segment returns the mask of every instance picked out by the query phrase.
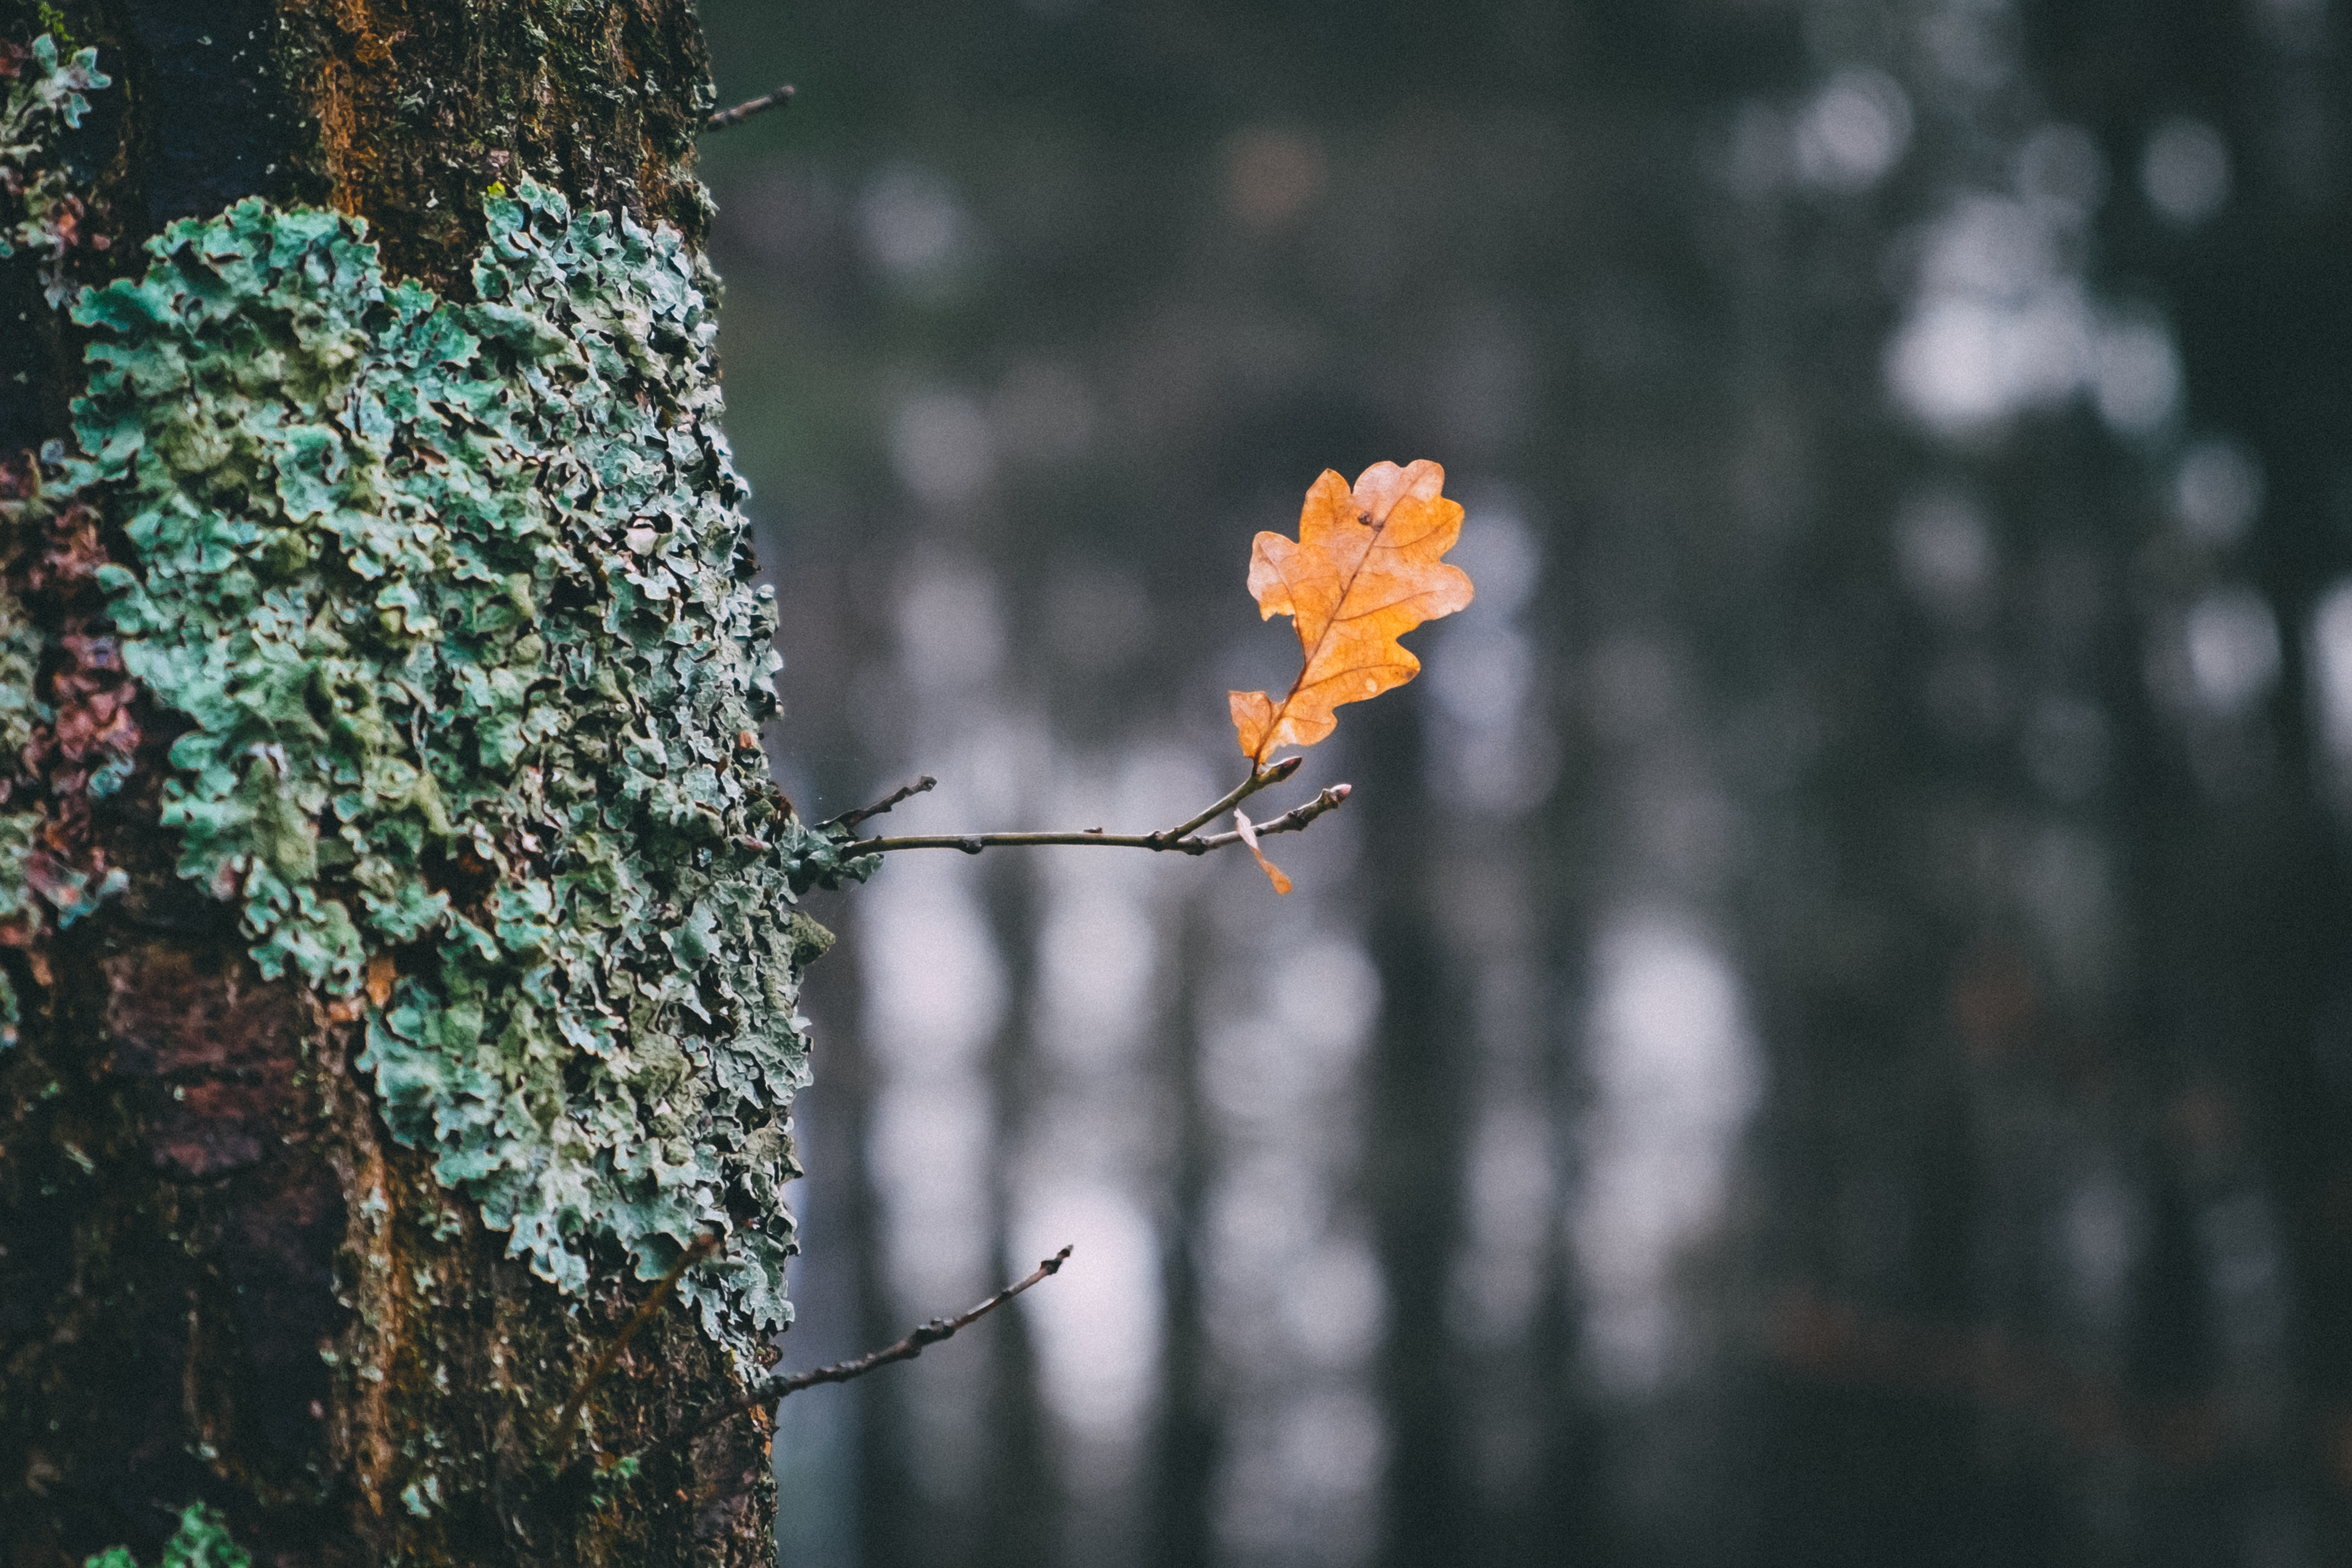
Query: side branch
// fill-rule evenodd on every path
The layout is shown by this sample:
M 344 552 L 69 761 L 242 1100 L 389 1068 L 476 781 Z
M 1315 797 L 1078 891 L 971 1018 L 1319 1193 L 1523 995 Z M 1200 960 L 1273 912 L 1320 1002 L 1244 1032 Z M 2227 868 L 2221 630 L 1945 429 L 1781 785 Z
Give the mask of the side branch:
M 784 83 L 767 94 L 710 115 L 704 127 L 708 131 L 717 131 L 730 128 L 755 115 L 774 108 L 788 107 L 793 100 L 795 89 L 792 85 Z
M 1045 1279 L 1056 1274 L 1072 1255 L 1073 1246 L 1066 1245 L 1055 1256 L 1041 1261 L 1032 1272 L 956 1317 L 931 1320 L 888 1346 L 856 1359 L 794 1374 L 772 1377 L 752 1395 L 718 1407 L 662 1441 L 666 1444 L 688 1442 L 744 1413 L 817 1384 L 845 1383 L 890 1363 L 917 1358 L 926 1347 L 949 1339 Z
M 820 825 L 820 828 L 838 826 L 847 828 L 871 817 L 888 813 L 892 808 L 915 795 L 927 792 L 935 787 L 938 780 L 930 775 L 922 775 L 914 782 L 900 788 L 874 804 L 845 813 Z
M 1238 830 L 1196 837 L 1197 830 L 1220 815 L 1234 809 L 1249 796 L 1294 774 L 1303 759 L 1294 756 L 1258 770 L 1213 805 L 1176 826 L 1144 835 L 1110 835 L 1100 830 L 930 835 L 873 837 L 844 845 L 844 854 L 867 855 L 915 849 L 950 848 L 971 854 L 999 847 L 1104 846 L 1200 856 L 1244 841 Z M 1298 830 L 1348 800 L 1352 786 L 1342 784 L 1325 788 L 1315 799 L 1253 829 L 1258 836 Z M 884 810 L 916 790 L 911 786 L 881 804 Z M 875 807 L 837 820 L 845 824 L 874 813 Z

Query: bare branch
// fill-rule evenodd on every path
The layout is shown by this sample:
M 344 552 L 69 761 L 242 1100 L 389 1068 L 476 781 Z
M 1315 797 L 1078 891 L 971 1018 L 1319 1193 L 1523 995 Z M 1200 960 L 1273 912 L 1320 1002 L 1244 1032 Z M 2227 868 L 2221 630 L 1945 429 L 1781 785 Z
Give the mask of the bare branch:
M 1065 1245 L 1055 1256 L 1041 1261 L 1032 1272 L 956 1317 L 931 1320 L 888 1346 L 856 1359 L 794 1374 L 772 1376 L 757 1393 L 708 1413 L 656 1446 L 688 1442 L 746 1412 L 817 1384 L 845 1383 L 890 1363 L 917 1358 L 926 1347 L 945 1341 L 1045 1279 L 1056 1274 L 1072 1255 L 1073 1246 Z
M 710 1255 L 721 1239 L 716 1232 L 705 1232 L 689 1246 L 587 1371 L 560 1413 L 553 1452 L 561 1454 L 568 1451 L 587 1396 L 613 1366 L 635 1333 L 658 1311 L 688 1269 Z
M 937 778 L 923 774 L 915 782 L 900 788 L 876 803 L 841 815 L 820 825 L 820 828 L 835 826 L 851 827 L 866 819 L 888 813 L 898 805 L 915 795 L 929 791 L 937 785 Z
M 751 117 L 775 108 L 788 107 L 793 99 L 795 90 L 792 85 L 784 83 L 767 94 L 710 115 L 704 127 L 708 131 L 717 131 L 730 128 Z
M 1072 832 L 1024 832 L 888 837 L 861 840 L 844 846 L 844 853 L 876 854 L 922 848 L 952 848 L 970 854 L 998 847 L 1103 846 L 1201 855 L 1241 841 L 1237 831 L 1201 838 L 1192 836 L 1202 826 L 1258 792 L 1295 774 L 1303 759 L 1295 755 L 1256 771 L 1216 803 L 1174 826 L 1149 834 L 1115 836 L 1096 828 Z M 1348 784 L 1328 787 L 1315 800 L 1255 829 L 1259 835 L 1297 830 L 1346 800 L 1351 792 Z
M 803 1389 L 824 1384 L 843 1383 L 898 1361 L 914 1359 L 929 1345 L 945 1341 L 1045 1279 L 1056 1274 L 1072 1255 L 1075 1247 L 1067 1244 L 1052 1257 L 1041 1261 L 1031 1273 L 954 1318 L 930 1321 L 887 1347 L 854 1360 L 772 1380 L 772 1396 L 779 1399 Z

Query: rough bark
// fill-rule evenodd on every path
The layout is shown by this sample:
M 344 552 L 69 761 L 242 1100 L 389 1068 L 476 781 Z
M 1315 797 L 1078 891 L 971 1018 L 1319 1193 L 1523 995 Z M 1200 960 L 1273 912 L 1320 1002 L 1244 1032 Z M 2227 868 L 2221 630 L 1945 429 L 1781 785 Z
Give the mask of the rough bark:
M 72 650 L 106 629 L 90 574 L 127 547 L 107 519 L 74 516 L 10 547 L 9 582 L 44 639 L 38 692 L 54 714 L 26 755 L 56 771 L 87 763 L 89 720 L 135 759 L 118 793 L 52 813 L 47 831 L 71 863 L 123 870 L 128 886 L 89 918 L 26 934 L 0 956 L 24 1003 L 20 1038 L 0 1057 L 0 1547 L 8 1568 L 59 1568 L 116 1543 L 152 1562 L 186 1502 L 209 1500 L 261 1563 L 764 1563 L 772 1507 L 761 1420 L 736 1422 L 602 1493 L 552 1443 L 558 1406 L 648 1286 L 616 1269 L 570 1296 L 507 1257 L 507 1239 L 388 1131 L 360 1056 L 363 1025 L 351 1003 L 257 972 L 231 910 L 179 878 L 156 795 L 181 721 Z M 574 204 L 701 237 L 708 205 L 687 168 L 709 96 L 700 30 L 686 1 L 94 0 L 54 9 L 0 0 L 0 40 L 23 42 L 60 22 L 115 80 L 68 147 L 87 179 L 89 235 L 73 265 L 80 283 L 137 271 L 140 242 L 177 216 L 209 216 L 248 195 L 364 216 L 388 273 L 466 299 L 488 182 L 532 179 Z M 737 1368 L 684 1312 L 649 1326 L 594 1392 L 585 1426 L 606 1453 L 628 1452 L 741 1389 Z M 19 452 L 65 434 L 83 344 L 22 265 L 7 264 L 0 305 L 0 489 Z

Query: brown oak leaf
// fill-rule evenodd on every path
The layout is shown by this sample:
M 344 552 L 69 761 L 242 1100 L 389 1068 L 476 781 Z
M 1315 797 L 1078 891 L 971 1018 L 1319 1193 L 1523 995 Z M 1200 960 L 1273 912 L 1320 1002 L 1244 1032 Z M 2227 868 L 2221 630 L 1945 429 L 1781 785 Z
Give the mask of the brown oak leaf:
M 1247 584 L 1265 617 L 1291 616 L 1305 656 L 1299 676 L 1279 701 L 1262 691 L 1228 693 L 1242 751 L 1261 769 L 1277 746 L 1315 744 L 1335 730 L 1337 705 L 1368 699 L 1412 679 L 1421 664 L 1397 639 L 1404 632 L 1469 605 L 1475 591 L 1467 574 L 1441 561 L 1459 538 L 1464 508 L 1443 496 L 1444 469 L 1425 458 L 1402 468 L 1385 461 L 1365 469 L 1351 489 L 1336 471 L 1326 470 L 1307 491 L 1297 540 L 1263 531 L 1255 538 Z

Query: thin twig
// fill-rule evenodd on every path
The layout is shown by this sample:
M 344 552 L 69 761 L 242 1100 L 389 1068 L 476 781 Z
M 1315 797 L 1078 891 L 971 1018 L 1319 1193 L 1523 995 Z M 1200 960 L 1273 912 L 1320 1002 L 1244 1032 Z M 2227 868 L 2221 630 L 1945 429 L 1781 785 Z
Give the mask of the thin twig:
M 1041 1261 L 1032 1272 L 954 1318 L 929 1321 L 889 1346 L 857 1359 L 771 1380 L 772 1397 L 780 1399 L 808 1387 L 846 1382 L 888 1364 L 915 1358 L 929 1345 L 943 1342 L 1047 1278 L 1055 1275 L 1073 1255 L 1074 1247 L 1066 1244 L 1053 1256 Z
M 716 1249 L 721 1238 L 716 1232 L 706 1232 L 692 1242 L 584 1374 L 560 1414 L 553 1453 L 567 1453 L 588 1395 L 613 1366 L 635 1333 L 658 1311 L 688 1270 Z
M 1303 764 L 1303 757 L 1294 756 L 1266 765 L 1254 764 L 1251 775 L 1223 797 L 1188 820 L 1159 836 L 1171 840 L 1182 838 L 1224 812 L 1230 810 L 1259 791 L 1287 779 Z
M 906 836 L 859 840 L 844 847 L 845 851 L 863 855 L 925 848 L 953 848 L 971 855 L 996 847 L 1104 846 L 1200 855 L 1238 841 L 1238 834 L 1217 835 L 1206 839 L 1190 837 L 1200 827 L 1256 793 L 1293 775 L 1304 759 L 1294 756 L 1260 769 L 1213 805 L 1175 826 L 1143 835 L 1110 835 L 1096 829 L 1075 832 L 1007 832 L 954 835 Z M 1315 800 L 1276 820 L 1255 830 L 1261 833 L 1296 830 L 1347 799 L 1350 788 L 1345 784 L 1328 789 Z
M 792 85 L 784 83 L 767 94 L 710 115 L 706 123 L 706 131 L 717 131 L 730 128 L 751 117 L 775 108 L 789 106 L 794 96 L 795 89 Z
M 894 806 L 915 795 L 929 791 L 937 785 L 937 778 L 923 774 L 916 781 L 898 789 L 878 802 L 841 815 L 822 824 L 821 827 L 851 827 L 866 819 L 890 812 Z
M 890 1363 L 917 1358 L 927 1346 L 945 1341 L 1050 1276 L 1056 1274 L 1072 1255 L 1073 1247 L 1066 1244 L 1054 1257 L 1042 1260 L 1031 1273 L 956 1317 L 929 1321 L 889 1346 L 856 1359 L 794 1374 L 772 1376 L 755 1394 L 718 1407 L 662 1441 L 661 1445 L 688 1442 L 746 1412 L 817 1384 L 845 1383 Z
M 1260 837 L 1277 833 L 1298 831 L 1317 818 L 1343 804 L 1352 793 L 1352 786 L 1345 783 L 1327 787 L 1315 798 L 1270 821 L 1253 825 L 1253 832 Z M 1188 852 L 1198 854 L 1223 847 L 1242 841 L 1242 835 L 1236 830 L 1186 842 L 1200 847 Z

